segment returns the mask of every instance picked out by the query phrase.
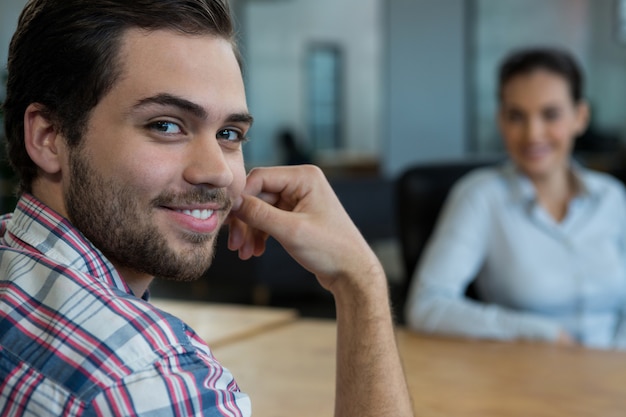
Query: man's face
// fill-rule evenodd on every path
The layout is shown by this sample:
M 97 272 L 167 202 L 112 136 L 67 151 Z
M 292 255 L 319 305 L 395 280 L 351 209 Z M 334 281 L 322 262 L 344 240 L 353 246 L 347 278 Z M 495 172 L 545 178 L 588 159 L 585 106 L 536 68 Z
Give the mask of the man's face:
M 201 275 L 210 265 L 216 236 L 228 213 L 233 201 L 241 192 L 246 181 L 241 145 L 251 122 L 247 110 L 241 73 L 230 43 L 223 39 L 211 36 L 187 36 L 175 32 L 130 30 L 125 34 L 121 52 L 122 74 L 113 88 L 92 111 L 82 144 L 71 152 L 65 168 L 70 178 L 63 183 L 67 215 L 76 227 L 120 269 L 128 271 L 180 280 L 192 279 Z

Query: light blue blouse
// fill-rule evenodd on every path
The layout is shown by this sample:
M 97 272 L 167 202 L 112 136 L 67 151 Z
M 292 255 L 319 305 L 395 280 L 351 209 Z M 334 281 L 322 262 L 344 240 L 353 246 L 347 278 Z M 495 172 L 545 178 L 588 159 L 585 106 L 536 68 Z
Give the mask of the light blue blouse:
M 559 224 L 536 201 L 534 189 L 529 180 L 508 163 L 501 166 L 480 169 L 468 174 L 454 186 L 445 204 L 438 223 L 415 272 L 409 292 L 406 311 L 408 325 L 415 330 L 452 335 L 497 339 L 555 340 L 561 330 L 565 330 L 584 346 L 600 348 L 626 348 L 626 193 L 621 183 L 610 176 L 578 167 L 573 170 L 582 190 L 570 203 L 566 216 Z M 465 289 L 473 280 L 481 302 L 465 298 Z

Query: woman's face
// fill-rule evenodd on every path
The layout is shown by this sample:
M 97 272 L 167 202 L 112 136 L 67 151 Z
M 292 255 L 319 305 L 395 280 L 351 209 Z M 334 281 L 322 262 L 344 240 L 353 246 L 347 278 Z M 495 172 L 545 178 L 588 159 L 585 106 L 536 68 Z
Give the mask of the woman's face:
M 499 126 L 509 155 L 518 168 L 533 180 L 540 180 L 568 169 L 570 156 L 575 138 L 586 129 L 588 118 L 588 106 L 583 102 L 575 103 L 571 95 L 567 80 L 557 73 L 542 69 L 537 69 L 530 72 L 514 76 L 503 86 L 499 114 Z

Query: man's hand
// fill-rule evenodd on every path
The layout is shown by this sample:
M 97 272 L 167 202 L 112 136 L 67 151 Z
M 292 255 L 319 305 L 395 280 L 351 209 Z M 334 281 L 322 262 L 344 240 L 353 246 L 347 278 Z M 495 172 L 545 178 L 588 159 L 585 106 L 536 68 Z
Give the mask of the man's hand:
M 382 272 L 379 261 L 346 212 L 320 169 L 311 165 L 285 167 L 258 168 L 251 171 L 241 200 L 233 210 L 230 221 L 229 249 L 239 251 L 240 258 L 245 259 L 263 254 L 268 235 L 274 237 L 296 261 L 309 271 L 315 274 L 323 287 L 332 291 L 335 280 L 340 277 L 355 276 L 365 277 L 371 275 L 373 269 L 379 277 Z
M 281 243 L 290 255 L 304 267 L 316 275 L 321 285 L 334 295 L 337 315 L 337 364 L 335 417 L 399 417 L 412 416 L 411 404 L 395 340 L 393 325 L 388 302 L 387 281 L 379 261 L 346 212 L 319 168 L 312 166 L 289 166 L 291 167 L 259 168 L 250 172 L 241 200 L 235 204 L 230 219 L 229 249 L 238 251 L 242 259 L 263 254 L 267 237 L 272 236 Z

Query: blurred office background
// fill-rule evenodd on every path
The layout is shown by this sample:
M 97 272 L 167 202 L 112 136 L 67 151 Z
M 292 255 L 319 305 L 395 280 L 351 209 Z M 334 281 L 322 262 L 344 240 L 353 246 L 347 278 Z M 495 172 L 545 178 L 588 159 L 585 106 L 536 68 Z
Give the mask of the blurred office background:
M 494 120 L 496 108 L 495 83 L 497 64 L 512 48 L 530 45 L 554 45 L 569 48 L 580 61 L 587 75 L 586 93 L 593 111 L 591 128 L 577 145 L 577 156 L 591 167 L 608 170 L 623 166 L 626 130 L 626 2 L 618 0 L 231 0 L 239 33 L 249 107 L 256 120 L 245 148 L 247 167 L 285 163 L 294 144 L 302 160 L 309 160 L 324 168 L 351 215 L 382 259 L 391 281 L 406 279 L 408 271 L 402 271 L 398 261 L 393 182 L 405 169 L 417 163 L 501 155 L 502 148 Z M 265 302 L 282 299 L 297 300 L 297 294 L 322 296 L 312 279 L 296 277 L 304 274 L 271 241 L 267 258 L 242 265 L 232 254 L 219 255 L 211 275 L 184 292 L 175 284 L 157 284 L 154 292 L 214 300 Z M 8 44 L 24 0 L 0 0 L 0 58 L 3 81 Z M 242 294 L 242 288 L 250 288 L 250 296 L 241 301 L 234 294 Z M 4 83 L 0 83 L 0 99 L 4 99 Z M 289 133 L 289 147 L 283 141 L 285 132 Z M 2 169 L 5 182 L 9 172 Z
M 249 105 L 257 120 L 248 149 L 248 162 L 254 166 L 281 162 L 275 143 L 276 132 L 285 127 L 293 129 L 322 165 L 370 163 L 377 165 L 383 175 L 394 176 L 412 163 L 502 151 L 493 116 L 496 110 L 495 77 L 498 62 L 510 49 L 522 46 L 547 44 L 567 47 L 579 59 L 587 74 L 588 97 L 593 109 L 593 129 L 599 140 L 587 146 L 593 149 L 619 145 L 626 134 L 626 34 L 620 31 L 626 17 L 617 0 L 234 0 L 243 42 Z

